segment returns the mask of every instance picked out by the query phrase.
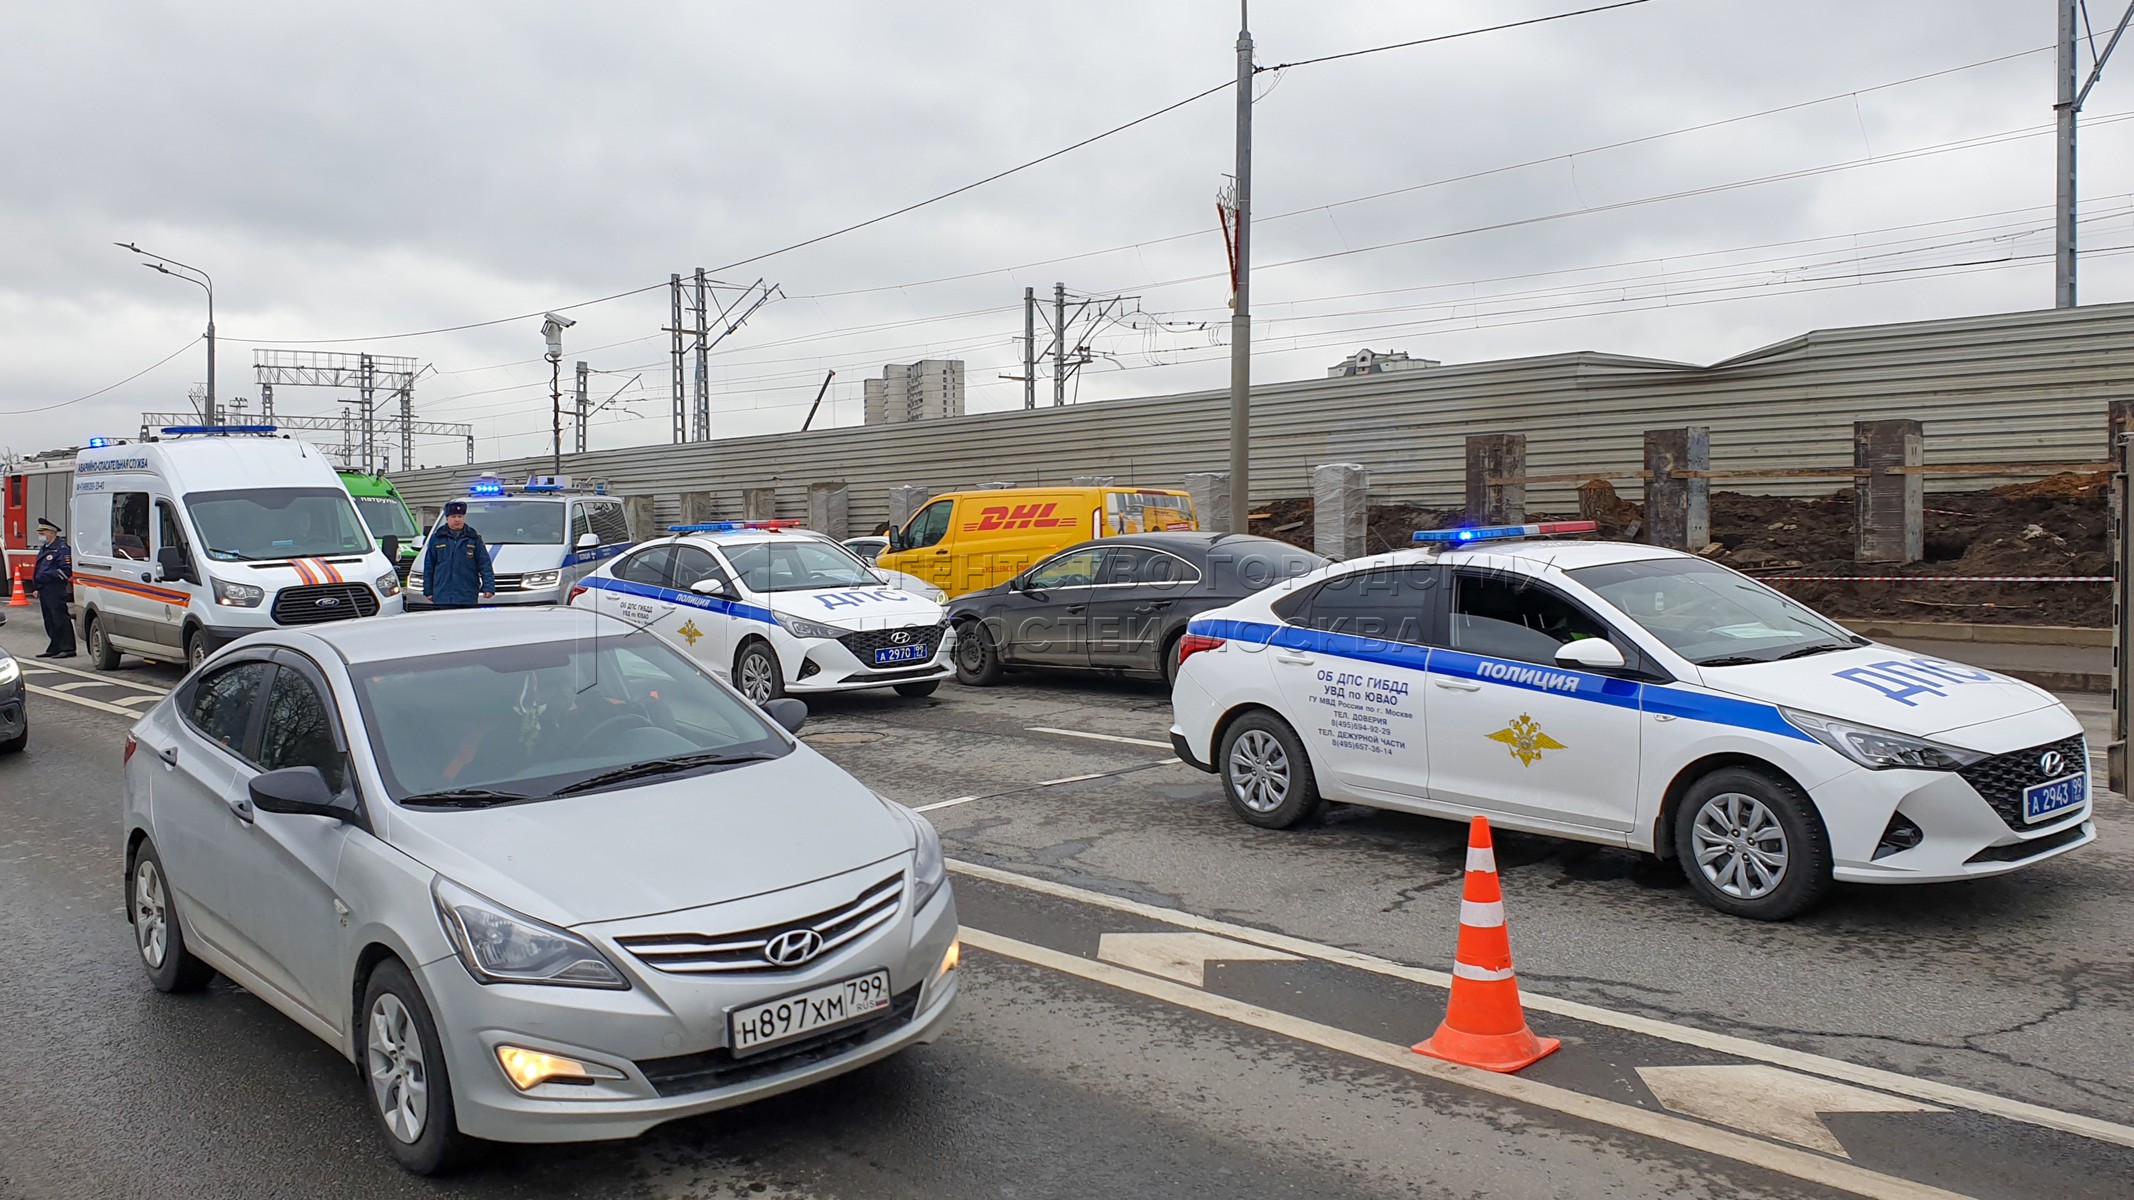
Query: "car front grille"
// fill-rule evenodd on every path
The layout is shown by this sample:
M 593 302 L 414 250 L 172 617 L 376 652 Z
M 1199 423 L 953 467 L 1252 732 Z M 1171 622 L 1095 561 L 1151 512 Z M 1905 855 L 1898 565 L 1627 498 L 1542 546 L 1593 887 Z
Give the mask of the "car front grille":
M 639 1061 L 636 1065 L 662 1098 L 721 1088 L 792 1071 L 836 1057 L 901 1029 L 914 1018 L 923 989 L 916 985 L 893 997 L 889 1008 L 862 1020 L 738 1058 L 727 1048 L 661 1059 Z
M 838 640 L 864 664 L 872 667 L 876 650 L 917 645 L 924 645 L 926 658 L 931 658 L 941 641 L 946 625 L 914 625 L 897 628 L 862 631 L 843 635 Z M 905 664 L 890 664 L 899 667 Z
M 368 586 L 357 582 L 285 588 L 277 595 L 271 611 L 272 618 L 280 625 L 304 625 L 375 615 L 379 609 L 378 597 Z
M 894 918 L 902 903 L 904 876 L 902 871 L 865 889 L 856 899 L 822 912 L 771 925 L 736 932 L 629 935 L 616 938 L 617 943 L 648 966 L 672 974 L 766 974 L 787 972 L 814 963 Z M 766 957 L 767 946 L 782 934 L 810 929 L 821 938 L 821 948 L 804 963 L 776 964 Z
M 2033 824 L 2024 820 L 2024 792 L 2026 788 L 2089 769 L 2085 737 L 2079 734 L 2062 740 L 1991 757 L 1960 769 L 1958 773 L 1987 801 L 2010 828 L 2018 831 L 2034 828 Z M 2048 752 L 2058 752 L 2064 765 L 2057 773 L 2048 776 L 2039 764 L 2041 760 Z M 2044 823 L 2072 814 L 2071 810 L 2045 819 Z

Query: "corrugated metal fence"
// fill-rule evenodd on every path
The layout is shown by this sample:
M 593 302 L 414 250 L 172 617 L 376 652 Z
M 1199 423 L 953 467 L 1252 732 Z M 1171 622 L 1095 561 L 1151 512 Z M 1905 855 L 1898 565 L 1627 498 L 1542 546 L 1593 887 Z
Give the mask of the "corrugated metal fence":
M 1582 353 L 1258 386 L 1253 390 L 1253 499 L 1309 496 L 1309 467 L 1326 462 L 1358 462 L 1370 469 L 1373 498 L 1451 507 L 1461 502 L 1464 436 L 1484 432 L 1526 434 L 1530 475 L 1636 470 L 1645 429 L 1709 425 L 1713 468 L 1851 466 L 1853 420 L 1910 418 L 1924 422 L 1928 463 L 2091 461 L 2107 457 L 2106 401 L 2134 397 L 2134 303 L 1815 332 L 1709 367 Z M 657 519 L 671 520 L 683 491 L 710 491 L 716 512 L 739 516 L 743 488 L 775 488 L 780 516 L 804 517 L 809 483 L 844 481 L 855 531 L 886 517 L 890 487 L 912 484 L 947 490 L 995 481 L 1054 485 L 1079 475 L 1113 475 L 1123 484 L 1176 486 L 1186 473 L 1226 469 L 1227 395 L 1203 392 L 894 425 L 772 435 L 676 446 L 664 444 L 565 456 L 567 473 L 607 480 L 614 495 L 655 495 Z M 395 475 L 410 504 L 434 508 L 478 470 L 518 479 L 550 468 L 544 456 Z M 1741 490 L 1778 494 L 1821 493 L 1850 485 L 1835 478 L 1747 484 Z M 1570 507 L 1572 487 L 1529 488 L 1529 505 L 1542 509 Z M 1974 477 L 1928 483 L 1939 489 L 1979 487 L 1995 482 Z

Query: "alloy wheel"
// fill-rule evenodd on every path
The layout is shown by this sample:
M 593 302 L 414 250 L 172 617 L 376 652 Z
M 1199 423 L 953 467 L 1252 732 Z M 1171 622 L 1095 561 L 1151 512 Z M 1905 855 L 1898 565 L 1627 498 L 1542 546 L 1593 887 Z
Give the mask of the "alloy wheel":
M 400 1141 L 411 1144 L 423 1137 L 428 1113 L 428 1076 L 419 1032 L 408 1009 L 396 995 L 386 992 L 379 994 L 368 1015 L 368 1067 L 376 1105 L 389 1132 Z
M 765 703 L 773 697 L 773 683 L 775 667 L 766 655 L 759 651 L 747 654 L 742 659 L 740 673 L 740 690 L 751 700 L 759 704 Z
M 151 970 L 161 969 L 168 951 L 169 931 L 168 905 L 163 882 L 156 863 L 150 859 L 136 864 L 133 904 L 137 944 L 145 962 Z
M 1291 777 L 1289 760 L 1280 740 L 1271 733 L 1260 729 L 1252 729 L 1242 734 L 1233 745 L 1229 758 L 1229 776 L 1240 803 L 1252 812 L 1269 813 L 1280 807 L 1289 797 Z
M 1696 814 L 1691 833 L 1697 866 L 1714 887 L 1729 896 L 1744 900 L 1759 900 L 1775 891 L 1785 879 L 1788 862 L 1787 836 L 1773 809 L 1755 797 L 1739 792 L 1726 792 L 1708 799 Z

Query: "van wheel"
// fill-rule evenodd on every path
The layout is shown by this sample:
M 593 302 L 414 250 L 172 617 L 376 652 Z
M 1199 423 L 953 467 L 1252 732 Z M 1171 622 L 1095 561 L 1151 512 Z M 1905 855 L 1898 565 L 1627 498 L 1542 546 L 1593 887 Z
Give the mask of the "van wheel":
M 992 686 L 1000 682 L 1003 672 L 999 649 L 982 621 L 970 620 L 957 626 L 957 641 L 954 656 L 958 682 L 967 686 Z
M 204 631 L 196 628 L 186 633 L 184 649 L 187 673 L 198 669 L 208 656 L 208 640 Z
M 109 642 L 103 631 L 100 619 L 93 615 L 86 619 L 85 639 L 90 657 L 95 668 L 102 671 L 114 671 L 120 666 L 121 654 Z
M 760 640 L 751 640 L 744 645 L 737 656 L 733 672 L 733 683 L 746 697 L 760 706 L 785 695 L 782 672 L 775 654 L 768 644 Z
M 1705 903 L 1723 912 L 1755 920 L 1785 921 L 1821 903 L 1832 888 L 1832 859 L 1827 833 L 1807 797 L 1791 782 L 1766 772 L 1744 767 L 1727 767 L 1708 774 L 1689 787 L 1679 805 L 1675 833 L 1675 850 L 1691 885 Z
M 1237 719 L 1224 734 L 1217 758 L 1226 796 L 1237 814 L 1247 822 L 1263 828 L 1288 829 L 1308 819 L 1320 808 L 1321 799 L 1307 754 L 1292 728 L 1271 713 L 1259 710 Z

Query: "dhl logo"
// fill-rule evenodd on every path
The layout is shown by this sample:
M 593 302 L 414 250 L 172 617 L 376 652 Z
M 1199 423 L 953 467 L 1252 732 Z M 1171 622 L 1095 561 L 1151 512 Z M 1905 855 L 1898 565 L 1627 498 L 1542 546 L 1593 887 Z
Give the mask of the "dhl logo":
M 965 531 L 975 531 L 1062 528 L 1075 526 L 1079 523 L 1074 516 L 1055 518 L 1056 503 L 1034 503 L 1007 507 L 989 507 L 980 509 L 980 521 L 964 524 Z

